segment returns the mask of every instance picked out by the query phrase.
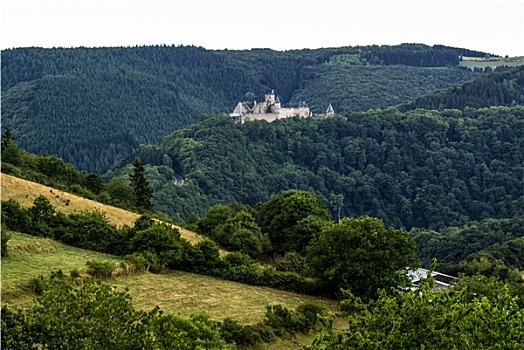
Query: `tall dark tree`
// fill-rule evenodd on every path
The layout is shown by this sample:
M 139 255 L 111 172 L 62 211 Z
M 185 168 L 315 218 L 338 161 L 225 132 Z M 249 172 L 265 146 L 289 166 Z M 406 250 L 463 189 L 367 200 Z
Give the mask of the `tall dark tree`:
M 146 178 L 144 174 L 145 170 L 138 156 L 133 163 L 134 168 L 131 177 L 131 183 L 132 187 L 135 197 L 135 204 L 139 211 L 144 212 L 149 211 L 153 209 L 152 198 L 152 191 Z
M 2 147 L 6 147 L 9 141 L 14 141 L 14 138 L 9 128 L 6 128 L 2 136 L 2 144 L 1 142 Z
M 7 128 L 2 135 L 1 148 L 1 158 L 3 162 L 9 163 L 13 165 L 20 165 L 21 161 L 21 152 L 9 128 Z

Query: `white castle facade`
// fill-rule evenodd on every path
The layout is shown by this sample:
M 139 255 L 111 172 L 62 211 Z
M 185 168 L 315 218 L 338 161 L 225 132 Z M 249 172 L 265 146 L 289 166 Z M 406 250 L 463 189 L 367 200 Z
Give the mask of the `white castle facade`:
M 258 103 L 255 101 L 252 108 L 245 102 L 238 102 L 232 113 L 229 114 L 234 121 L 238 123 L 243 123 L 249 120 L 264 120 L 268 122 L 272 122 L 279 119 L 293 117 L 312 117 L 323 118 L 334 114 L 334 111 L 330 103 L 325 114 L 312 115 L 306 101 L 301 101 L 296 108 L 288 108 L 282 107 L 280 100 L 275 94 L 274 89 L 270 93 L 265 95 L 265 101 Z

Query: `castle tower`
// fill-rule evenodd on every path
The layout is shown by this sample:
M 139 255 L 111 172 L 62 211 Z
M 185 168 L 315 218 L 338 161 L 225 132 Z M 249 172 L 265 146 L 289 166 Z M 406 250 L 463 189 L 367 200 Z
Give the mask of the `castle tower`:
M 330 116 L 335 114 L 335 112 L 331 104 L 330 103 L 326 111 L 326 116 Z
M 278 96 L 276 96 L 275 103 L 275 109 L 280 109 L 281 107 L 281 102 Z
M 275 102 L 275 95 L 274 90 L 271 90 L 271 93 L 265 95 L 265 99 L 268 104 L 274 104 Z

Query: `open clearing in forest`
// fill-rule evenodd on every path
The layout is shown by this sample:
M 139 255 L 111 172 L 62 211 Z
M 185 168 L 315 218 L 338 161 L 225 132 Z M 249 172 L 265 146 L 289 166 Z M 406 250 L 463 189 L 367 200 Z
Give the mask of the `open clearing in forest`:
M 515 67 L 519 66 L 524 65 L 524 57 L 500 58 L 493 58 L 489 59 L 468 57 L 464 57 L 462 61 L 458 65 L 469 68 L 473 70 L 475 68 L 479 68 L 483 69 L 487 67 L 494 69 L 499 66 L 504 66 Z

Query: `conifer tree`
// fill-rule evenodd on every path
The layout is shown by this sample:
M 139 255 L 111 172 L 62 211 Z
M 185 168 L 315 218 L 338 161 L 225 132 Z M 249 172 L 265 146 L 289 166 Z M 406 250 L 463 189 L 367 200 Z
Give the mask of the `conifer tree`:
M 131 177 L 131 183 L 132 187 L 135 197 L 135 204 L 140 212 L 145 212 L 149 211 L 153 209 L 153 205 L 151 201 L 152 197 L 152 191 L 146 178 L 144 174 L 145 170 L 138 156 L 133 163 L 134 168 Z

